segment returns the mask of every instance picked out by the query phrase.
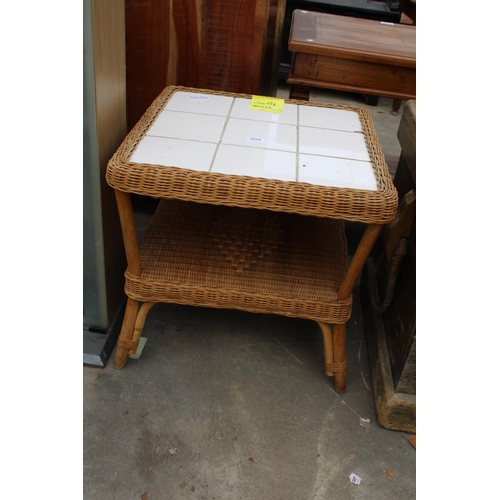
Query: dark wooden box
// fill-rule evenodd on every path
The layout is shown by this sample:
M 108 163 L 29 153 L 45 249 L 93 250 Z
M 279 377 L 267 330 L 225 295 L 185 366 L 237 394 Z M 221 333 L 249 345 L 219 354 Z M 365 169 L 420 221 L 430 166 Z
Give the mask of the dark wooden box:
M 395 222 L 386 227 L 385 231 L 373 253 L 373 262 L 377 261 L 382 253 L 387 254 L 395 235 L 400 241 L 400 236 L 405 232 L 406 244 L 406 254 L 401 262 L 393 290 L 393 298 L 386 310 L 382 312 L 379 309 L 380 303 L 373 299 L 373 280 L 374 272 L 372 266 L 366 266 L 362 275 L 361 288 L 362 303 L 375 403 L 379 423 L 386 428 L 416 433 L 416 221 L 414 209 L 416 202 L 416 101 L 408 101 L 404 109 L 398 133 L 398 137 L 402 150 L 395 176 L 394 181 L 399 194 L 400 206 Z M 376 275 L 376 283 L 382 300 L 387 287 L 389 266 L 383 265 Z M 414 203 L 409 211 L 405 202 L 410 199 Z

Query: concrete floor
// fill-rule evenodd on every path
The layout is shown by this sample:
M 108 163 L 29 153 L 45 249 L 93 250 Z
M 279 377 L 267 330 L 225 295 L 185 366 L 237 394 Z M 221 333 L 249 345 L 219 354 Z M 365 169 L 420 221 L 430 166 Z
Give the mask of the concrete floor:
M 112 361 L 104 368 L 83 367 L 84 393 L 84 498 L 88 500 L 174 500 L 178 499 L 237 500 L 416 499 L 416 451 L 407 440 L 410 434 L 384 429 L 378 424 L 374 407 L 359 292 L 356 287 L 352 316 L 347 326 L 347 391 L 341 394 L 334 392 L 332 380 L 324 374 L 321 331 L 315 322 L 276 316 L 158 304 L 149 313 L 143 333 L 146 343 L 139 359 L 129 359 L 124 370 L 113 370 Z M 362 95 L 317 91 L 312 92 L 312 100 L 354 104 L 370 109 L 385 155 L 399 155 L 400 150 L 396 135 L 404 103 L 398 116 L 391 115 L 391 99 L 380 99 L 377 107 L 366 105 Z M 146 205 L 137 207 L 137 220 L 141 231 L 147 224 L 150 214 Z M 352 223 L 345 228 L 351 245 L 355 245 L 361 229 Z M 361 477 L 361 485 L 350 485 L 349 476 L 352 472 Z M 287 97 L 287 88 L 281 88 L 278 96 Z

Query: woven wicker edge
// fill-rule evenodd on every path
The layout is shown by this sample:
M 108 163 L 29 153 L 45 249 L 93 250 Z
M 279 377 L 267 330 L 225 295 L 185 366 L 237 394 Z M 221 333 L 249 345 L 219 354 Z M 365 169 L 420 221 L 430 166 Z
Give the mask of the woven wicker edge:
M 132 154 L 174 92 L 191 92 L 252 99 L 252 95 L 176 86 L 169 86 L 162 91 L 127 136 L 109 162 L 106 173 L 106 180 L 111 187 L 124 191 L 159 198 L 173 198 L 185 201 L 264 209 L 369 223 L 386 224 L 394 218 L 398 203 L 398 197 L 379 143 L 370 113 L 365 109 L 353 106 L 318 103 L 297 100 L 285 99 L 286 103 L 346 110 L 356 112 L 360 119 L 367 147 L 377 180 L 378 190 L 372 191 L 312 185 L 307 183 L 289 182 L 260 178 L 193 171 L 181 168 L 147 164 L 129 163 Z
M 124 273 L 126 278 L 125 291 L 127 296 L 140 302 L 171 303 L 214 308 L 233 309 L 256 313 L 275 314 L 282 316 L 295 317 L 330 323 L 343 324 L 349 320 L 352 308 L 352 296 L 345 300 L 326 303 L 315 300 L 309 300 L 231 290 L 212 287 L 165 283 L 134 276 L 128 270 Z

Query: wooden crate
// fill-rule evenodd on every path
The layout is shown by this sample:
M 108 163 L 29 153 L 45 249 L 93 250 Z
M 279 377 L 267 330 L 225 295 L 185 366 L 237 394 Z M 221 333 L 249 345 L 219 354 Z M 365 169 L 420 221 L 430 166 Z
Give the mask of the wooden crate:
M 369 266 L 365 267 L 361 283 L 361 293 L 375 404 L 379 423 L 386 428 L 416 433 L 416 292 L 415 288 L 416 276 L 416 225 L 414 214 L 405 220 L 401 209 L 394 223 L 389 224 L 373 253 L 374 262 L 380 257 L 381 252 L 390 253 L 390 248 L 399 242 L 401 234 L 405 233 L 408 242 L 406 255 L 401 263 L 395 284 L 393 299 L 386 311 L 382 312 L 377 309 L 378 302 L 372 299 L 373 293 L 370 287 L 372 272 Z M 398 133 L 398 137 L 402 150 L 395 176 L 394 183 L 399 192 L 400 210 L 416 191 L 416 108 L 415 101 L 409 101 L 405 106 Z M 386 287 L 387 275 L 390 271 L 388 266 L 383 266 L 377 274 L 376 282 L 379 290 Z

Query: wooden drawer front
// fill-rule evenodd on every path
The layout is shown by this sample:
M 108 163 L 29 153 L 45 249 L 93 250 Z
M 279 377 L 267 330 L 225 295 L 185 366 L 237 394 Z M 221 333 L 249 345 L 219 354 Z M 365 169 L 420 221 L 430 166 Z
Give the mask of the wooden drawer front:
M 297 80 L 303 79 L 305 84 L 311 85 L 315 81 L 317 86 L 329 88 L 346 89 L 365 92 L 382 96 L 410 99 L 416 97 L 416 68 L 399 67 L 383 64 L 317 55 L 301 53 L 297 53 L 292 75 L 293 83 L 302 83 Z

